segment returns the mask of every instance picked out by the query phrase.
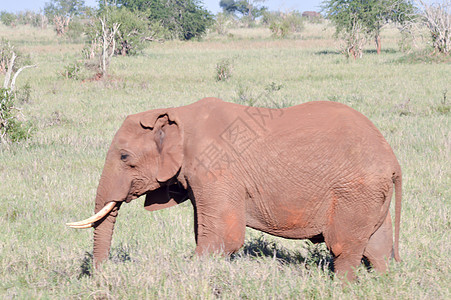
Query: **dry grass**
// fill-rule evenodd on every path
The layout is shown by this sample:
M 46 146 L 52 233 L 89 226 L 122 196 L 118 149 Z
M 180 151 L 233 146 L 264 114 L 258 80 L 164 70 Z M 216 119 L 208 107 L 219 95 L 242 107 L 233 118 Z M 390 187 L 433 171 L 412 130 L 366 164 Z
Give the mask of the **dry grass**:
M 28 54 L 40 68 L 24 72 L 17 81 L 19 87 L 29 82 L 33 90 L 31 102 L 22 104 L 23 114 L 35 124 L 37 131 L 30 141 L 0 151 L 0 297 L 25 299 L 50 298 L 139 299 L 143 298 L 186 299 L 288 298 L 331 299 L 357 298 L 372 299 L 450 299 L 450 269 L 446 259 L 450 256 L 451 169 L 450 164 L 450 113 L 441 108 L 444 90 L 450 90 L 451 74 L 450 64 L 405 64 L 398 61 L 405 55 L 397 51 L 398 34 L 392 29 L 384 31 L 382 56 L 375 55 L 370 44 L 362 60 L 348 61 L 339 53 L 330 28 L 323 31 L 321 25 L 308 25 L 300 37 L 273 41 L 267 29 L 237 30 L 232 38 L 212 35 L 202 42 L 172 42 L 150 45 L 141 56 L 113 58 L 110 79 L 98 81 L 70 81 L 59 75 L 63 67 L 78 57 L 82 45 L 59 41 L 50 30 L 43 31 L 26 27 L 8 28 L 0 25 L 0 36 L 14 41 L 23 53 Z M 170 209 L 150 213 L 142 209 L 142 198 L 122 207 L 113 239 L 112 257 L 101 273 L 91 276 L 92 231 L 77 231 L 64 226 L 65 222 L 86 217 L 92 213 L 94 196 L 106 152 L 112 137 L 126 115 L 153 108 L 187 104 L 206 96 L 217 96 L 229 101 L 236 101 L 241 90 L 248 97 L 265 97 L 292 104 L 315 100 L 341 101 L 366 114 L 380 129 L 392 146 L 403 168 L 404 178 L 403 212 L 401 230 L 401 263 L 392 263 L 389 274 L 381 276 L 360 267 L 358 282 L 343 287 L 328 269 L 330 259 L 324 245 L 314 246 L 304 241 L 286 240 L 248 230 L 245 247 L 231 259 L 219 257 L 193 257 L 194 243 L 192 208 L 189 202 Z M 233 58 L 234 75 L 225 82 L 215 81 L 215 66 L 223 58 Z M 280 90 L 263 94 L 272 83 L 282 86 Z

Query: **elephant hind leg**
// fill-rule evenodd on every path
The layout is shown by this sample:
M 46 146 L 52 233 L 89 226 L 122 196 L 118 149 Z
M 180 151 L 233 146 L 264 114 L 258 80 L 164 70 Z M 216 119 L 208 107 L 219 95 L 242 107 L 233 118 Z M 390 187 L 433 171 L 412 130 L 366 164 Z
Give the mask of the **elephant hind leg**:
M 355 274 L 355 270 L 360 264 L 363 256 L 364 246 L 362 243 L 361 245 L 347 245 L 346 249 L 342 249 L 339 255 L 334 255 L 334 270 L 340 279 L 346 279 L 351 282 L 355 280 L 356 276 Z M 333 248 L 331 252 L 334 252 Z
M 393 252 L 393 240 L 392 225 L 390 213 L 388 213 L 384 221 L 380 227 L 373 234 L 370 238 L 367 247 L 366 247 L 363 255 L 368 259 L 374 269 L 379 272 L 382 273 L 386 272 L 388 268 L 388 261 L 391 256 Z

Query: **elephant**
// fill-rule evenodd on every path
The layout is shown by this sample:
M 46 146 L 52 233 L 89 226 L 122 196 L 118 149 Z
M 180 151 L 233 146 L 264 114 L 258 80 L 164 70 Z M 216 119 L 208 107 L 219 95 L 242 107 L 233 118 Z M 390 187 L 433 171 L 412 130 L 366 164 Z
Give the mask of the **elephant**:
M 188 200 L 192 203 L 194 213 L 195 253 L 199 255 L 214 253 L 229 255 L 239 250 L 244 243 L 246 226 L 272 235 L 290 239 L 309 239 L 315 243 L 324 242 L 333 256 L 333 268 L 338 277 L 350 281 L 356 280 L 355 269 L 365 257 L 377 272 L 386 272 L 390 258 L 400 261 L 398 246 L 401 213 L 402 177 L 400 165 L 391 147 L 371 121 L 357 111 L 343 104 L 326 101 L 314 101 L 286 108 L 276 109 L 247 106 L 223 101 L 216 98 L 205 98 L 189 105 L 172 108 L 155 109 L 127 116 L 114 138 L 108 151 L 96 194 L 94 215 L 86 220 L 66 224 L 74 228 L 94 228 L 93 260 L 97 269 L 108 256 L 115 222 L 121 205 L 145 195 L 145 208 L 150 211 L 171 207 Z M 391 216 L 389 210 L 394 189 L 395 196 L 394 242 Z

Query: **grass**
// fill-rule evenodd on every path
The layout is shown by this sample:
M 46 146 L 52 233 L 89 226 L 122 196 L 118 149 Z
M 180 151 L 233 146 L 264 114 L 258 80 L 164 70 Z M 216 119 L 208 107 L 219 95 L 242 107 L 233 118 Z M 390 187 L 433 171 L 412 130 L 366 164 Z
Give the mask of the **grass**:
M 210 35 L 202 42 L 151 43 L 140 57 L 116 57 L 112 60 L 111 77 L 100 81 L 69 80 L 60 75 L 65 67 L 79 58 L 82 45 L 58 40 L 52 31 L 20 26 L 11 29 L 0 24 L 0 36 L 10 40 L 39 67 L 24 71 L 17 80 L 18 87 L 31 86 L 31 99 L 21 105 L 23 115 L 37 127 L 30 141 L 0 149 L 0 298 L 129 299 L 143 298 L 186 299 L 328 298 L 403 299 L 447 299 L 451 298 L 450 271 L 451 227 L 450 120 L 449 103 L 444 102 L 444 91 L 450 91 L 451 69 L 449 62 L 412 62 L 397 50 L 398 34 L 389 28 L 383 32 L 383 55 L 377 56 L 370 44 L 362 60 L 347 60 L 337 50 L 337 43 L 332 38 L 333 29 L 309 24 L 301 35 L 283 40 L 271 40 L 269 30 L 260 28 L 232 30 L 229 36 Z M 329 271 L 330 258 L 323 244 L 315 246 L 307 242 L 277 238 L 249 229 L 243 249 L 232 258 L 212 257 L 194 257 L 193 209 L 188 202 L 170 209 L 150 213 L 142 209 L 143 198 L 122 207 L 114 234 L 110 260 L 101 273 L 91 277 L 92 230 L 72 230 L 63 223 L 88 217 L 93 210 L 95 192 L 107 149 L 115 132 L 126 115 L 158 107 L 185 105 L 207 96 L 216 96 L 228 101 L 238 101 L 240 96 L 255 97 L 268 94 L 272 98 L 291 105 L 319 99 L 342 102 L 362 112 L 374 122 L 392 146 L 403 168 L 404 186 L 400 250 L 403 262 L 391 264 L 391 272 L 381 276 L 360 267 L 358 281 L 345 287 Z M 233 76 L 227 81 L 217 81 L 215 66 L 222 59 L 233 59 Z

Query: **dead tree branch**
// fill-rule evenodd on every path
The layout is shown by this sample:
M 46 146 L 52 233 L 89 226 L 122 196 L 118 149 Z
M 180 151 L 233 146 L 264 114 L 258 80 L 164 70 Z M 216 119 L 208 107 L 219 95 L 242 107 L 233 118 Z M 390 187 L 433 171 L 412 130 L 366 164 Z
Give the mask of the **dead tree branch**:
M 107 25 L 105 17 L 99 18 L 101 23 L 102 31 L 102 42 L 101 62 L 102 74 L 104 77 L 107 73 L 107 68 L 109 64 L 111 58 L 114 54 L 115 49 L 116 45 L 115 37 L 121 24 L 115 22 L 110 29 Z
M 418 0 L 419 7 L 422 12 L 422 22 L 428 30 L 431 36 L 432 44 L 434 51 L 448 55 L 451 53 L 451 0 L 444 0 L 439 3 L 428 4 L 424 1 Z
M 13 68 L 15 60 L 17 57 L 15 53 L 13 52 L 12 51 L 12 55 L 10 60 L 8 61 L 7 66 L 7 71 L 5 75 L 4 82 L 3 88 L 7 89 L 9 88 L 9 84 Z
M 10 81 L 13 70 L 14 64 L 17 57 L 17 56 L 13 50 L 11 57 L 10 61 L 9 59 L 7 70 L 4 81 L 3 88 L 9 90 L 9 92 L 13 92 L 15 88 L 15 83 L 18 76 L 22 71 L 28 68 L 34 68 L 38 66 L 36 65 L 30 65 L 24 66 L 18 69 L 14 74 L 11 81 Z

